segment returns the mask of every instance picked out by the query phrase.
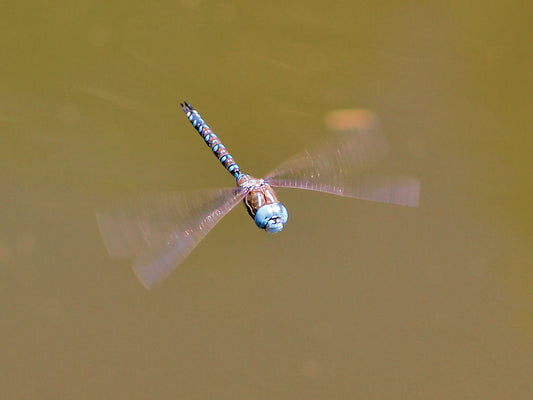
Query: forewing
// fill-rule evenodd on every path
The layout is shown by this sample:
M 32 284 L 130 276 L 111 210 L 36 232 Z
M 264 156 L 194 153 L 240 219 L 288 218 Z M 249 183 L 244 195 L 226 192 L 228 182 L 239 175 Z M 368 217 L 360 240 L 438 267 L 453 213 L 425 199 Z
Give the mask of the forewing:
M 101 236 L 108 251 L 112 256 L 134 258 L 133 269 L 140 280 L 148 289 L 163 280 L 178 266 L 205 236 L 246 194 L 246 190 L 239 188 L 217 189 L 180 193 L 172 192 L 140 197 L 133 199 L 123 199 L 110 206 L 97 212 L 97 218 Z
M 338 133 L 288 160 L 264 178 L 271 186 L 297 188 L 324 192 L 339 195 L 380 202 L 409 206 L 418 206 L 420 181 L 414 177 L 396 175 L 395 173 L 385 171 L 380 167 L 388 154 L 388 145 L 380 130 L 376 119 L 372 113 L 360 109 L 336 113 L 341 122 L 336 125 Z

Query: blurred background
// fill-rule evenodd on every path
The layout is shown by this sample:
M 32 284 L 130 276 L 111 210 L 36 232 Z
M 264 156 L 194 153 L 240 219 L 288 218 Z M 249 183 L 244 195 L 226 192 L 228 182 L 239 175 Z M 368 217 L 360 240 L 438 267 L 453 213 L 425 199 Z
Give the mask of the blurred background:
M 446 399 L 529 399 L 533 392 L 533 251 L 531 99 L 532 87 L 531 5 L 526 2 L 319 2 L 264 2 L 184 0 L 176 2 L 32 1 L 0 5 L 0 318 L 0 397 L 7 399 L 275 399 Z M 191 102 L 223 140 L 244 170 L 259 177 L 311 142 L 331 134 L 323 122 L 327 113 L 341 108 L 373 109 L 404 170 L 421 178 L 421 201 L 418 210 L 296 190 L 278 191 L 292 216 L 283 233 L 272 237 L 258 230 L 240 205 L 222 221 L 163 284 L 149 292 L 140 285 L 126 260 L 111 259 L 102 244 L 95 219 L 95 209 L 117 196 L 156 191 L 232 186 L 233 180 L 201 142 L 177 105 L 183 99 Z

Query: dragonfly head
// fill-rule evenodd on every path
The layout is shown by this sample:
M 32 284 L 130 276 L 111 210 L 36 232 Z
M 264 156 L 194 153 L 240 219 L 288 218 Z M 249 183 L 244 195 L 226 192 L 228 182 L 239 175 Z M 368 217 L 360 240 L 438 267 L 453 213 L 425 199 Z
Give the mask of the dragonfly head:
M 284 225 L 288 220 L 288 211 L 282 204 L 278 202 L 265 205 L 259 208 L 255 216 L 255 221 L 257 226 L 262 229 L 265 229 L 267 233 L 275 233 L 279 232 L 283 229 Z

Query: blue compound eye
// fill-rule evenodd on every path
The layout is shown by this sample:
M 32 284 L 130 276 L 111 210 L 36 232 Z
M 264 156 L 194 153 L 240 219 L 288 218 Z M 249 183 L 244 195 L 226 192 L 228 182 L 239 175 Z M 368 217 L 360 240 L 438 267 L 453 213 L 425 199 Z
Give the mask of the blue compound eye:
M 255 216 L 255 220 L 256 224 L 259 228 L 264 229 L 269 233 L 275 233 L 279 232 L 283 229 L 284 225 L 288 220 L 288 212 L 286 208 L 280 203 L 273 203 L 260 207 Z

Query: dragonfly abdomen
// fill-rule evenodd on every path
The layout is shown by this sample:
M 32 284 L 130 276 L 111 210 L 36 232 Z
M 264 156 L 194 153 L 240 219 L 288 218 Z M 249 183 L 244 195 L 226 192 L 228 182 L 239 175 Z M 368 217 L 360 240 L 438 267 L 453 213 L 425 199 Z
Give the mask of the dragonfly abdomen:
M 205 122 L 197 111 L 188 103 L 184 102 L 181 106 L 183 111 L 185 112 L 190 122 L 197 130 L 218 159 L 231 174 L 237 179 L 241 173 L 239 165 L 235 163 L 232 155 L 227 150 L 218 137 Z

